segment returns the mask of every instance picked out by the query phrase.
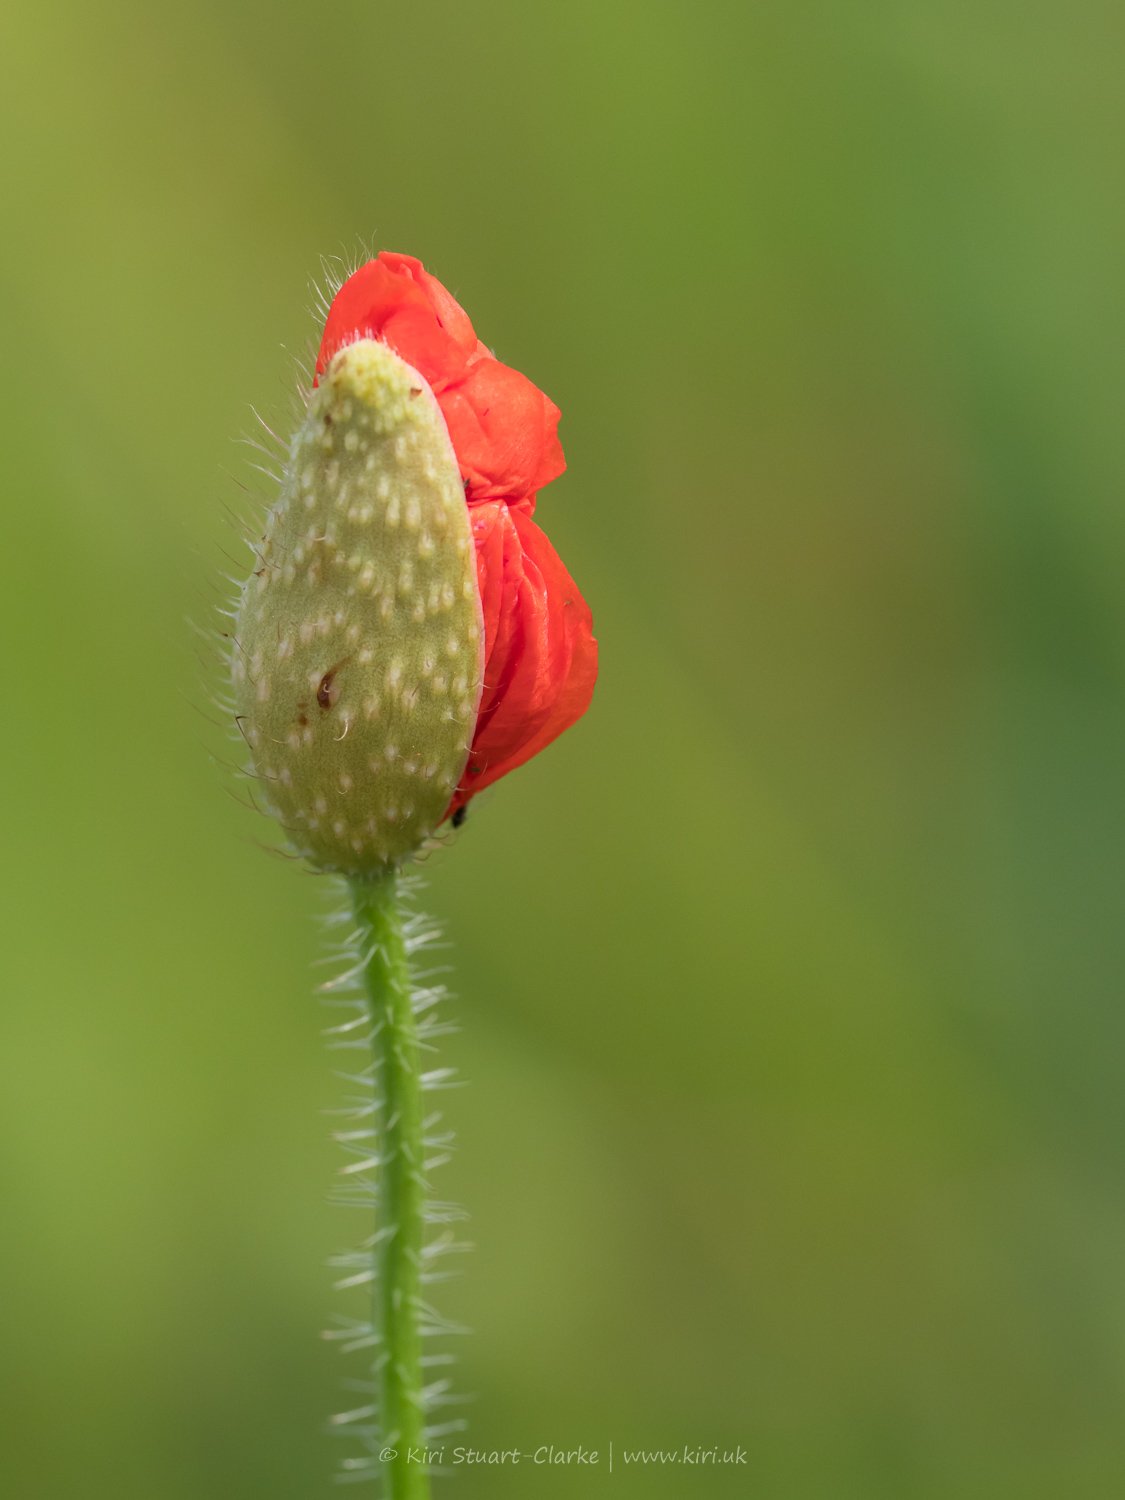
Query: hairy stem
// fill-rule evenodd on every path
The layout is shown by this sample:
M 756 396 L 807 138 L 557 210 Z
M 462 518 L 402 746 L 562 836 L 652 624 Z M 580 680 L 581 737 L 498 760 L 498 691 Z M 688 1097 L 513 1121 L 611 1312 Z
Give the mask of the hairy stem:
M 382 1103 L 378 1144 L 379 1214 L 375 1244 L 375 1297 L 372 1322 L 378 1336 L 376 1374 L 378 1382 L 381 1438 L 386 1454 L 382 1467 L 388 1500 L 428 1500 L 430 1484 L 418 1454 L 424 1443 L 420 1315 L 421 1267 L 424 1221 L 422 1081 L 396 870 L 391 869 L 378 877 L 351 881 L 352 898 L 364 957 L 363 977 L 373 1024 L 377 1094 Z

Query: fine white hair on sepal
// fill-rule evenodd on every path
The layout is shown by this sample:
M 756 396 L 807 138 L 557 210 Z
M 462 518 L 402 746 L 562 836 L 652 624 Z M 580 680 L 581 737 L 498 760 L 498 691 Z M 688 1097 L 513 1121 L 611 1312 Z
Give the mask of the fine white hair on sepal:
M 345 282 L 364 264 L 376 256 L 374 235 L 369 239 L 360 239 L 353 248 L 334 255 L 321 255 L 320 260 L 320 273 L 310 278 L 309 289 L 311 300 L 308 310 L 312 325 L 319 330 L 323 328 L 335 297 Z M 304 390 L 310 389 L 319 343 L 319 333 L 316 342 L 309 340 L 303 358 L 298 363 L 298 378 L 304 377 Z
M 289 847 L 279 847 L 276 836 L 277 815 L 269 787 L 281 788 L 280 770 L 261 757 L 255 766 L 255 755 L 261 748 L 244 716 L 237 711 L 232 685 L 242 680 L 255 685 L 261 677 L 261 667 L 245 652 L 237 629 L 240 602 L 260 571 L 278 564 L 263 557 L 261 541 L 268 512 L 277 501 L 291 446 L 281 434 L 296 429 L 306 409 L 309 374 L 302 372 L 295 387 L 269 409 L 249 405 L 250 426 L 235 442 L 245 455 L 237 471 L 221 468 L 230 490 L 217 500 L 226 537 L 214 543 L 214 558 L 205 581 L 213 597 L 202 596 L 198 611 L 186 621 L 195 644 L 198 701 L 193 705 L 209 732 L 203 746 L 236 802 L 273 825 L 266 833 L 257 828 L 250 841 L 277 856 L 303 863 L 301 828 L 280 829 L 288 835 Z
M 196 641 L 197 687 L 190 701 L 208 731 L 202 746 L 221 775 L 237 784 L 277 781 L 253 763 L 262 748 L 247 731 L 245 717 L 237 713 L 229 684 L 242 678 L 253 683 L 260 677 L 252 662 L 244 659 L 236 624 L 244 595 L 263 570 L 275 574 L 284 559 L 264 556 L 262 545 L 267 518 L 280 496 L 286 466 L 291 462 L 296 434 L 305 418 L 313 388 L 316 355 L 328 307 L 345 279 L 375 253 L 370 241 L 358 240 L 337 255 L 322 257 L 319 275 L 314 278 L 309 334 L 301 351 L 287 350 L 290 369 L 281 382 L 278 397 L 264 406 L 248 403 L 248 429 L 234 440 L 245 456 L 236 469 L 220 467 L 230 491 L 217 499 L 230 544 L 215 543 L 215 558 L 204 581 L 215 597 L 203 596 L 187 624 Z M 264 834 L 258 828 L 250 840 L 271 853 L 303 865 L 305 858 L 301 842 L 308 830 L 292 827 L 280 830 L 288 835 L 288 847 L 279 847 L 274 829 Z M 277 824 L 277 811 L 267 796 L 241 800 L 256 816 Z

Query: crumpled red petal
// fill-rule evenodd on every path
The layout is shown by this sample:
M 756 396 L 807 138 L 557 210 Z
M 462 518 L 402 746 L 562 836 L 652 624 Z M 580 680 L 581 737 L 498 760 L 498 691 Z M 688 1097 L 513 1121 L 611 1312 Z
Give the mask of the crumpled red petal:
M 425 377 L 439 399 L 459 460 L 469 505 L 500 498 L 532 513 L 537 491 L 564 471 L 565 462 L 557 434 L 560 411 L 526 376 L 497 360 L 477 337 L 468 315 L 448 290 L 413 257 L 383 251 L 348 278 L 335 296 L 328 315 L 314 372 L 319 376 L 338 349 L 364 336 L 383 340 Z
M 484 688 L 467 767 L 446 815 L 455 812 L 476 793 L 530 758 L 583 715 L 591 699 L 598 668 L 590 609 L 545 535 L 531 519 L 538 491 L 564 471 L 565 462 L 557 434 L 560 411 L 527 377 L 496 359 L 476 335 L 471 320 L 448 290 L 413 257 L 384 251 L 345 280 L 330 307 L 316 364 L 317 377 L 340 348 L 362 336 L 383 340 L 427 379 L 442 409 L 459 465 L 472 518 L 485 639 Z
M 467 767 L 448 810 L 452 814 L 476 793 L 533 756 L 578 719 L 590 704 L 597 673 L 597 649 L 589 607 L 544 533 L 528 515 L 499 501 L 475 506 L 472 518 L 485 631 L 484 689 Z
M 477 340 L 468 317 L 450 295 L 411 257 L 385 253 L 366 263 L 343 283 L 330 307 L 314 371 L 318 377 L 338 350 L 361 337 L 382 339 L 425 377 L 436 392 L 466 374 L 470 357 L 475 355 Z
M 464 378 L 438 396 L 457 453 L 470 504 L 501 498 L 533 510 L 535 493 L 565 471 L 565 461 L 557 433 L 560 410 L 523 374 L 491 357 L 475 361 Z

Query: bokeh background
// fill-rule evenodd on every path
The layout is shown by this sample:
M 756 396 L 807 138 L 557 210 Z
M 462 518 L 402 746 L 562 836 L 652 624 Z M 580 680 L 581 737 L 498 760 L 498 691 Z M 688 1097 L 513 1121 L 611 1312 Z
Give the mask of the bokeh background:
M 349 1370 L 317 1334 L 340 1307 L 325 1261 L 359 1226 L 324 1198 L 337 1163 L 322 1110 L 339 1101 L 312 991 L 326 886 L 258 848 L 269 832 L 228 794 L 190 630 L 224 589 L 252 403 L 284 422 L 319 258 L 370 244 L 416 252 L 461 297 L 486 340 L 560 402 L 570 469 L 539 512 L 595 609 L 604 666 L 593 712 L 546 755 L 479 801 L 455 847 L 429 862 L 427 901 L 452 935 L 462 1031 L 445 1052 L 472 1082 L 448 1100 L 461 1149 L 441 1188 L 470 1207 L 476 1251 L 441 1306 L 477 1329 L 460 1347 L 475 1446 L 599 1448 L 601 1467 L 465 1471 L 441 1493 L 473 1498 L 1100 1499 L 1125 1491 L 1125 765 L 1122 14 L 1097 2 L 800 3 L 332 4 L 46 0 L 0 20 L 4 730 L 0 1305 L 0 1489 L 23 1500 L 327 1498 L 338 1447 L 321 1429 Z M 744 1446 L 739 1470 L 622 1469 L 622 1447 Z

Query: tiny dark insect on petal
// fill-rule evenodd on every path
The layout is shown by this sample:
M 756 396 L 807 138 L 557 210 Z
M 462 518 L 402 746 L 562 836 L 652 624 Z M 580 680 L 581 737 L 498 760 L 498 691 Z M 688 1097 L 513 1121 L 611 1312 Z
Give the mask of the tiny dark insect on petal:
M 465 822 L 467 815 L 467 804 L 462 804 L 454 813 L 451 818 L 451 826 L 455 829 L 459 829 Z

